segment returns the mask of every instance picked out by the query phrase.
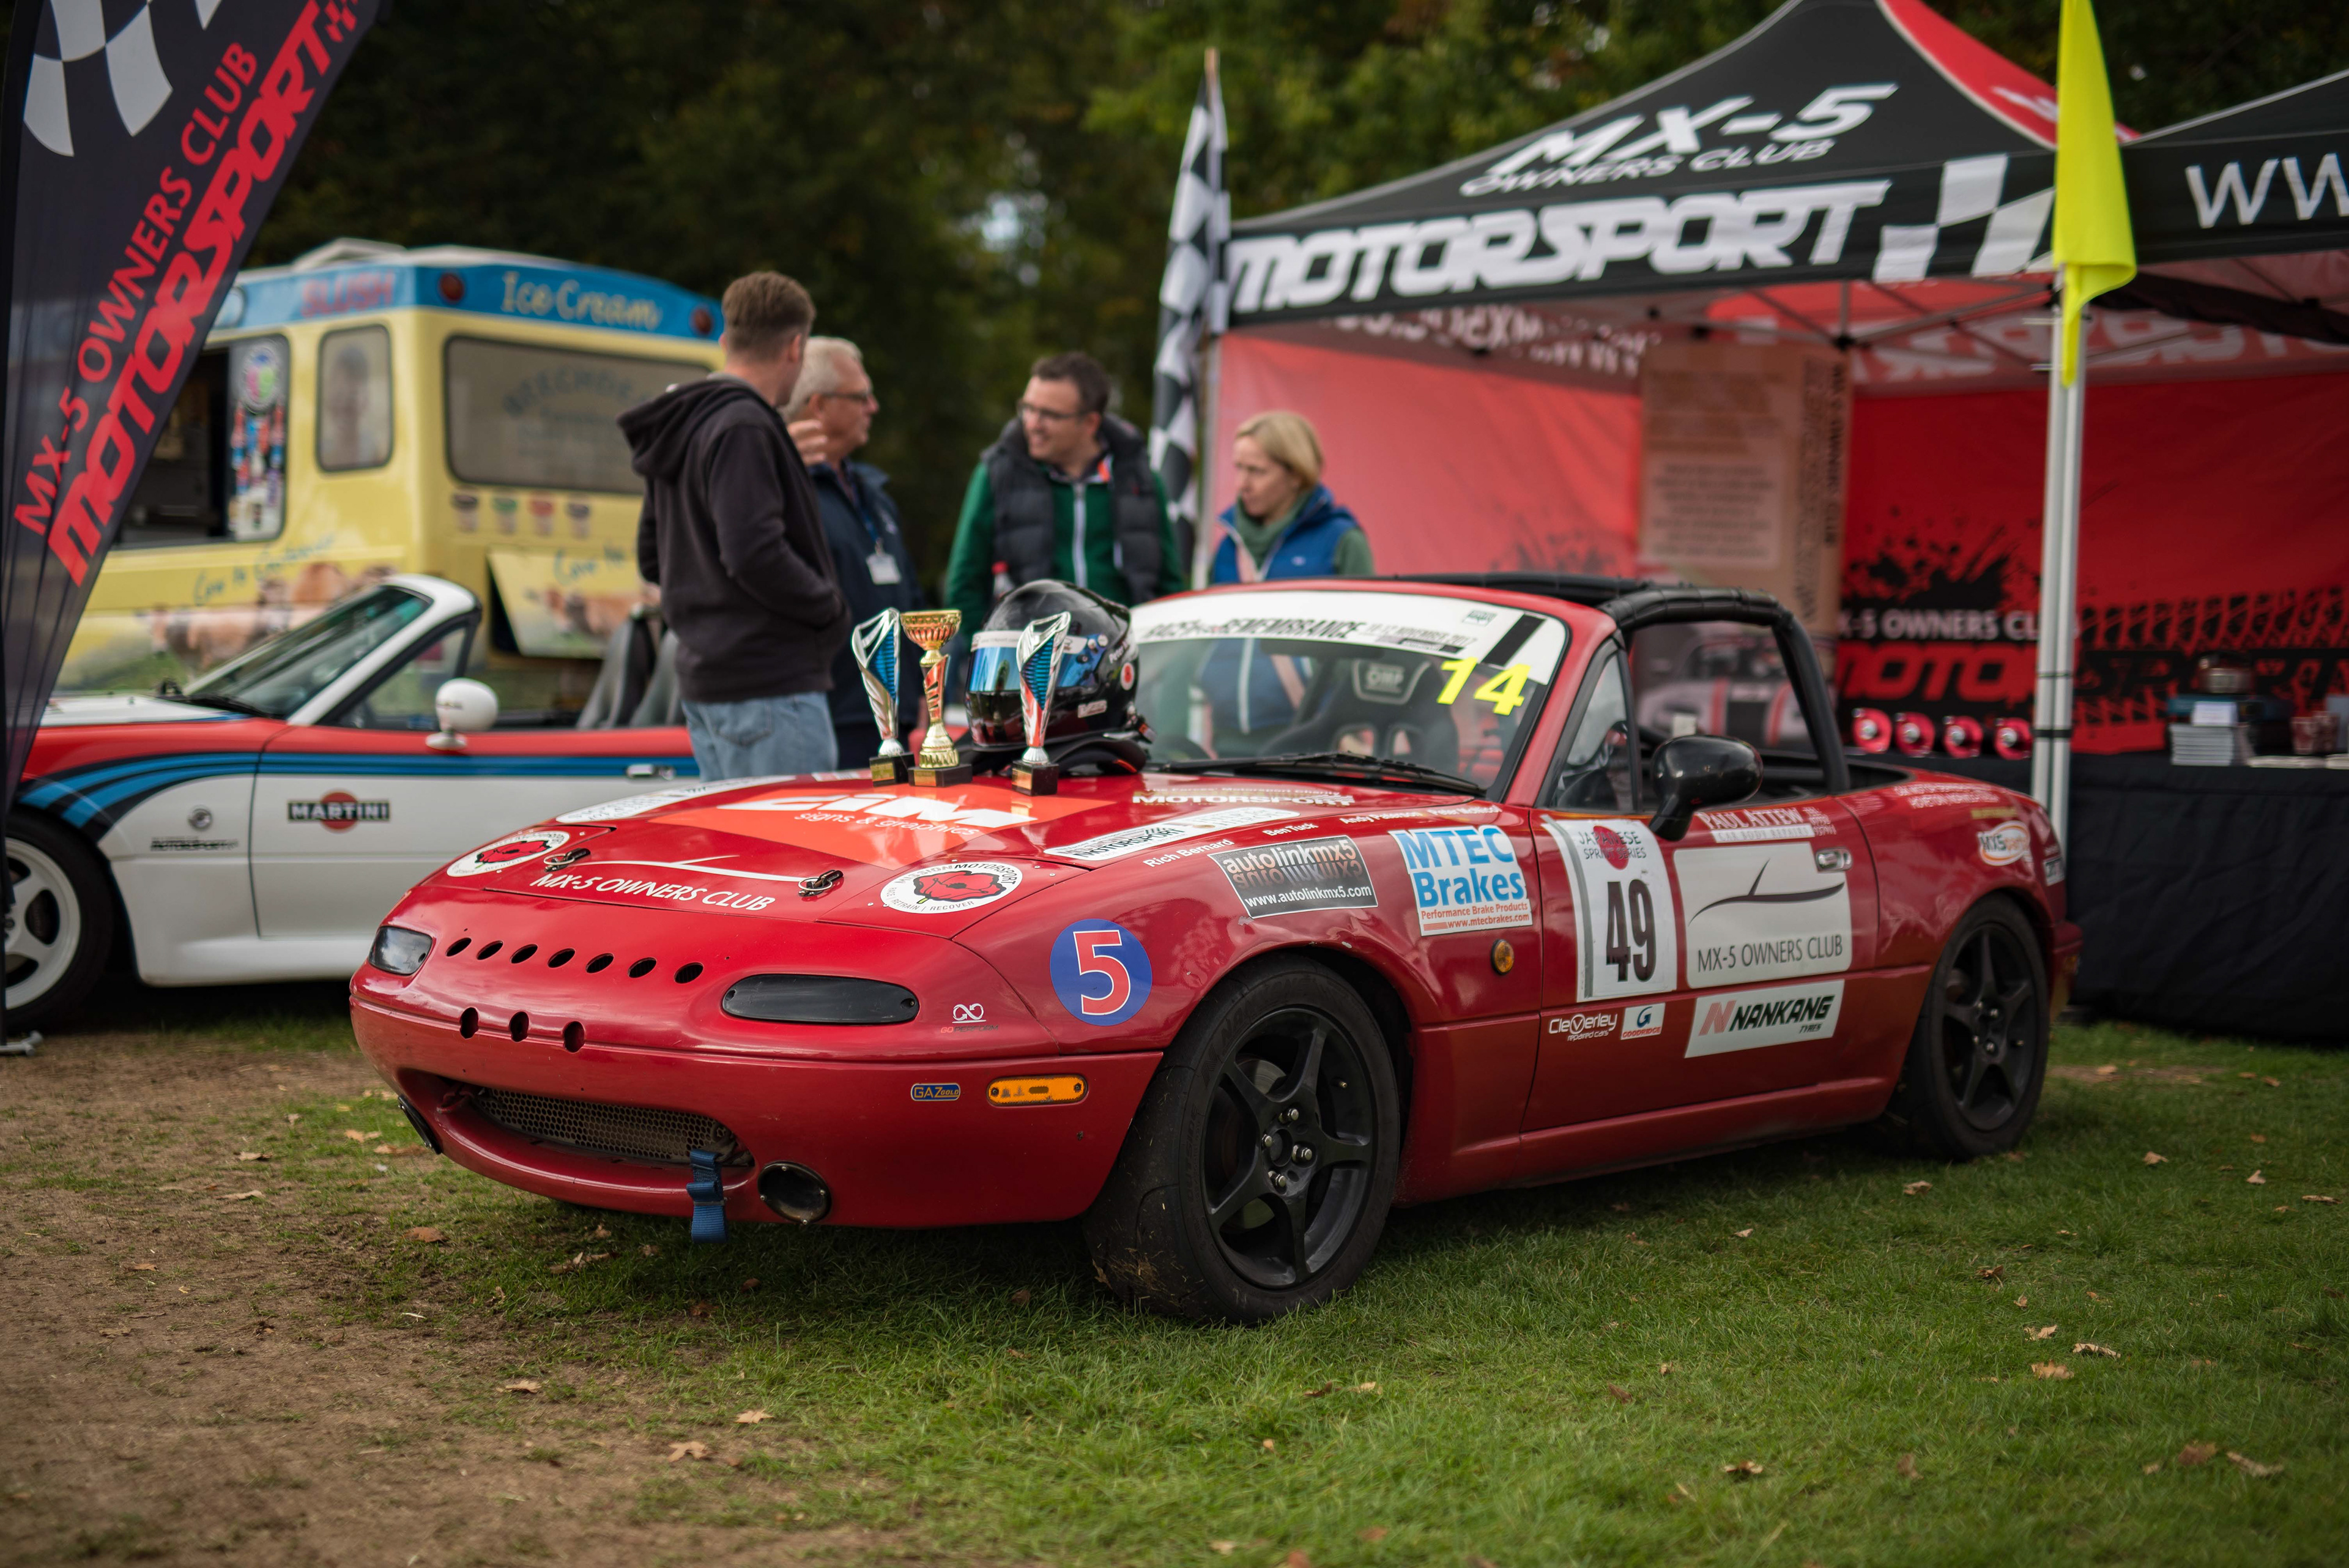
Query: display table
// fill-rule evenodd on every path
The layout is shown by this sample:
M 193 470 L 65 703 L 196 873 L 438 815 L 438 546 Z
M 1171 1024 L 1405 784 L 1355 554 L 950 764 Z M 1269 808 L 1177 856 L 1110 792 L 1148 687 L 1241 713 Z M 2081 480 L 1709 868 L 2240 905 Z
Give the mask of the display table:
M 2175 766 L 2158 754 L 2075 755 L 2068 864 L 2069 914 L 2085 938 L 2075 996 L 2082 1003 L 2172 1027 L 2223 1033 L 2337 1040 L 2349 1034 L 2349 771 Z M 2029 763 L 1933 758 L 1913 763 L 2028 792 Z

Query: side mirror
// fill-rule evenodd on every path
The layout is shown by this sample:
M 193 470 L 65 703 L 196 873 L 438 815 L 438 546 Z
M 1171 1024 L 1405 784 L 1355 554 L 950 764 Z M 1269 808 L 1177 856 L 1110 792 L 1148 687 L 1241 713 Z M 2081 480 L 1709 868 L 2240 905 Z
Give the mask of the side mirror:
M 1764 772 L 1758 752 L 1744 742 L 1721 736 L 1694 734 L 1667 740 L 1655 753 L 1653 773 L 1659 794 L 1659 807 L 1649 826 L 1661 840 L 1677 842 L 1687 834 L 1694 812 L 1701 808 L 1733 805 L 1753 796 L 1760 789 Z
M 426 742 L 433 750 L 456 751 L 464 750 L 463 733 L 487 731 L 494 727 L 499 714 L 499 701 L 493 691 L 482 682 L 459 677 L 442 682 L 435 697 L 435 711 L 441 729 Z

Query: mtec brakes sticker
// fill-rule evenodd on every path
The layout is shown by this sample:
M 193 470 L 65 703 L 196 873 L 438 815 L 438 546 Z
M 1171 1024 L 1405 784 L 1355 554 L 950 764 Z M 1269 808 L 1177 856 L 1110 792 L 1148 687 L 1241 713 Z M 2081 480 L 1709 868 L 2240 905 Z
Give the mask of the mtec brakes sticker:
M 1402 854 L 1423 936 L 1530 925 L 1533 918 L 1526 877 L 1505 830 L 1489 826 L 1389 830 Z

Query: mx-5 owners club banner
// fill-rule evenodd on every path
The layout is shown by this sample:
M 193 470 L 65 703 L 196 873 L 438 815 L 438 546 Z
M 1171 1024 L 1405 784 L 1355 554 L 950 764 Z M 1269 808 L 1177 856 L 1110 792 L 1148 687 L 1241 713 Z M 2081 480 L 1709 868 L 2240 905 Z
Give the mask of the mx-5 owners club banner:
M 5 412 L 8 521 L 0 600 L 10 797 L 78 618 L 149 457 L 262 222 L 341 71 L 388 0 L 25 0 L 15 8 L 5 83 L 5 157 L 10 327 Z

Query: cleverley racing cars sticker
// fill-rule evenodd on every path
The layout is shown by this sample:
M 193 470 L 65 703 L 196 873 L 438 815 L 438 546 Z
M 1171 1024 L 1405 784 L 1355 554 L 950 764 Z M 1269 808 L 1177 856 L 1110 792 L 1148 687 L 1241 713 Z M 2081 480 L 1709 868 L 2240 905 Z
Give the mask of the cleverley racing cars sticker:
M 1268 844 L 1217 853 L 1212 857 L 1228 879 L 1247 915 L 1268 916 L 1326 909 L 1374 907 L 1378 901 L 1368 867 L 1353 838 L 1340 836 Z
M 1080 920 L 1066 927 L 1054 941 L 1050 962 L 1050 977 L 1060 1002 L 1072 1016 L 1095 1026 L 1114 1025 L 1133 1016 L 1147 1000 L 1153 984 L 1150 961 L 1139 937 L 1112 920 Z
M 465 877 L 495 872 L 517 864 L 534 859 L 566 844 L 573 836 L 560 829 L 540 827 L 525 830 L 481 847 L 455 860 L 445 868 L 450 877 Z
M 983 907 L 1003 898 L 1021 885 L 1022 869 L 1014 863 L 995 861 L 968 861 L 905 873 L 884 886 L 879 896 L 888 908 L 916 914 L 952 913 Z
M 1848 884 L 1843 873 L 1821 868 L 1809 841 L 1681 849 L 1673 859 L 1683 908 L 1689 986 L 1693 989 L 1848 970 L 1852 961 L 1852 930 Z
M 1533 921 L 1526 877 L 1506 833 L 1496 826 L 1389 830 L 1399 847 L 1411 885 L 1422 936 L 1528 925 Z
M 1695 1019 L 1684 1056 L 1694 1057 L 1832 1036 L 1837 1025 L 1845 982 L 1839 981 L 1820 984 L 1788 986 L 1701 996 L 1696 999 Z
M 1544 825 L 1563 853 L 1572 880 L 1577 929 L 1578 1000 L 1588 1002 L 1672 991 L 1678 983 L 1679 949 L 1673 892 L 1661 848 L 1647 824 L 1630 818 L 1600 821 L 1546 818 Z

